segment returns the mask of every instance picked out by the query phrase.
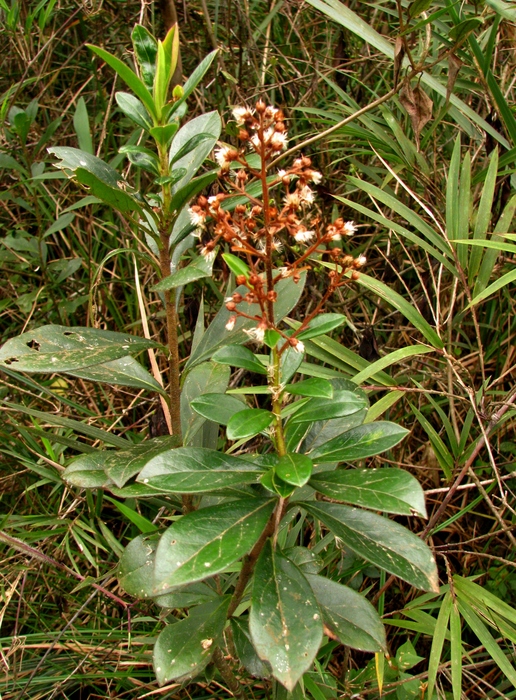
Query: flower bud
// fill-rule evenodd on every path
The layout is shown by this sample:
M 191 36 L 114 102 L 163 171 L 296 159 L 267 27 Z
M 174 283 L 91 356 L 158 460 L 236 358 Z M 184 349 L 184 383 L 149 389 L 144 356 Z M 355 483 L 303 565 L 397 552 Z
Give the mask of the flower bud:
M 245 275 L 237 275 L 236 278 L 236 282 L 239 286 L 241 285 L 245 285 L 247 280 Z
M 226 301 L 226 306 L 227 310 L 231 312 L 236 310 L 236 305 L 234 301 L 228 301 L 227 303 Z
M 264 113 L 266 109 L 266 105 L 264 101 L 261 98 L 256 104 L 256 110 L 259 114 L 263 114 Z
M 351 279 L 355 281 L 359 279 L 360 277 L 360 273 L 355 270 L 351 273 Z

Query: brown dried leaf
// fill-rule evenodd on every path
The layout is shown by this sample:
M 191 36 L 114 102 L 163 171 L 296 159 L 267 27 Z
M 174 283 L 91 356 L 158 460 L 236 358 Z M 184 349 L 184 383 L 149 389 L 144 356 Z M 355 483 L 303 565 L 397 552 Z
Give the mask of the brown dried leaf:
M 448 103 L 454 87 L 459 71 L 463 64 L 461 60 L 451 52 L 448 57 L 448 79 L 447 84 L 446 103 Z
M 397 87 L 400 73 L 403 64 L 403 60 L 405 55 L 405 48 L 404 39 L 400 36 L 398 36 L 395 41 L 394 56 L 394 87 Z
M 419 149 L 419 140 L 420 134 L 423 128 L 432 117 L 433 102 L 418 83 L 414 89 L 407 83 L 400 94 L 400 100 L 403 106 L 409 114 L 414 132 L 417 146 Z

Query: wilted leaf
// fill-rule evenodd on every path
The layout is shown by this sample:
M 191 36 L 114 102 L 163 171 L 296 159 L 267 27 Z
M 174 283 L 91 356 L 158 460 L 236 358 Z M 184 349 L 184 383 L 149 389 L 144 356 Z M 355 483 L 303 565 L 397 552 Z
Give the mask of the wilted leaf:
M 424 127 L 432 117 L 433 102 L 420 85 L 418 83 L 413 89 L 407 81 L 400 94 L 400 102 L 409 114 L 414 132 L 416 142 L 419 149 L 419 140 L 421 132 Z

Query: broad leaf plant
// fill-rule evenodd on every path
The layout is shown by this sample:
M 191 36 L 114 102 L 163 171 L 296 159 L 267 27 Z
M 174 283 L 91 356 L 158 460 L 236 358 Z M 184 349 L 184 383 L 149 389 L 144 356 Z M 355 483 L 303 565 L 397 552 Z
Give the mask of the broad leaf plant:
M 75 148 L 52 148 L 59 166 L 92 194 L 124 214 L 156 256 L 160 279 L 156 287 L 166 307 L 167 348 L 149 339 L 99 329 L 46 326 L 8 341 L 0 352 L 0 366 L 23 372 L 58 373 L 161 392 L 166 409 L 170 435 L 144 440 L 127 448 L 97 450 L 71 460 L 63 478 L 75 488 L 105 488 L 118 498 L 159 498 L 167 504 L 169 527 L 150 529 L 128 543 L 118 566 L 119 583 L 129 595 L 153 601 L 164 610 L 165 624 L 154 645 L 154 668 L 159 685 L 197 678 L 212 661 L 235 696 L 243 696 L 238 680 L 239 668 L 293 691 L 311 669 L 325 638 L 365 652 L 385 652 L 386 640 L 381 618 L 364 594 L 341 582 L 336 557 L 342 549 L 422 590 L 438 591 L 437 570 L 428 546 L 410 530 L 387 516 L 426 516 L 423 491 L 414 477 L 399 467 L 368 468 L 363 460 L 395 447 L 408 431 L 389 421 L 368 422 L 368 395 L 349 380 L 325 374 L 321 366 L 305 361 L 305 342 L 330 332 L 345 322 L 345 316 L 324 310 L 336 290 L 344 290 L 358 278 L 366 258 L 346 254 L 341 241 L 355 232 L 354 224 L 340 219 L 325 225 L 313 211 L 314 189 L 322 178 L 305 155 L 277 170 L 288 141 L 283 113 L 259 100 L 253 108 L 236 107 L 233 114 L 238 129 L 238 147 L 222 144 L 214 153 L 218 167 L 196 175 L 220 136 L 220 116 L 212 112 L 185 122 L 186 101 L 216 56 L 209 54 L 183 86 L 170 87 L 177 61 L 178 35 L 174 27 L 161 43 L 138 25 L 132 35 L 138 73 L 100 47 L 90 47 L 133 91 L 116 93 L 118 108 L 142 130 L 138 143 L 121 148 L 133 165 L 151 174 L 152 186 L 148 192 L 135 191 L 109 163 Z M 200 312 L 190 357 L 180 375 L 176 308 L 184 284 L 209 276 L 220 249 L 236 284 L 207 330 Z M 324 277 L 325 289 L 301 323 L 287 317 L 301 297 L 308 269 Z M 168 392 L 131 355 L 158 347 L 165 354 L 169 365 Z M 207 197 L 199 193 L 218 176 L 220 193 Z M 228 389 L 232 367 L 244 378 L 241 387 Z

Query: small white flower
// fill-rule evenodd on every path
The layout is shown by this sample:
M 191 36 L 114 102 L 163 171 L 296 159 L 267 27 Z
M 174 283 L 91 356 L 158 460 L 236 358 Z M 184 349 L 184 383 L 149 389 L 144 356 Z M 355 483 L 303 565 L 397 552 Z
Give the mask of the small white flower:
M 260 326 L 250 329 L 244 329 L 244 332 L 248 335 L 250 339 L 260 343 L 263 343 L 264 340 L 265 328 Z
M 229 153 L 229 149 L 223 146 L 214 152 L 215 159 L 222 170 L 226 170 L 229 169 L 231 161 L 228 157 Z
M 357 231 L 357 227 L 355 226 L 354 222 L 350 221 L 348 221 L 344 224 L 343 231 L 346 236 L 351 236 Z
M 272 249 L 277 252 L 281 252 L 283 249 L 283 243 L 278 239 L 274 238 L 272 242 Z
M 198 228 L 193 231 L 192 231 L 190 235 L 191 235 L 195 238 L 200 238 L 202 234 L 202 228 Z
M 253 110 L 247 107 L 243 106 L 236 106 L 232 111 L 233 116 L 235 120 L 239 126 L 244 125 L 245 121 L 253 116 Z
M 311 230 L 307 230 L 301 229 L 294 236 L 295 240 L 299 243 L 308 243 L 313 239 L 315 235 L 315 231 Z
M 289 207 L 297 209 L 301 206 L 301 200 L 300 196 L 299 191 L 294 191 L 296 192 L 288 193 L 284 198 L 284 203 Z
M 284 169 L 280 169 L 279 171 L 278 169 L 277 177 L 281 179 L 285 177 L 287 173 L 286 172 Z
M 214 204 L 217 200 L 217 196 L 215 195 L 213 195 L 208 198 L 208 203 L 210 206 Z
M 234 314 L 233 316 L 230 317 L 225 326 L 226 331 L 231 331 L 234 329 L 237 318 Z
M 296 344 L 293 347 L 294 351 L 298 353 L 304 353 L 305 349 L 303 342 L 298 340 Z
M 314 201 L 314 192 L 306 185 L 299 189 L 299 197 L 302 205 L 311 205 Z
M 196 211 L 189 207 L 188 211 L 190 218 L 191 223 L 197 228 L 200 229 L 204 228 L 205 224 L 205 218 L 206 218 L 205 214 L 202 210 Z
M 274 132 L 270 140 L 272 146 L 279 149 L 280 148 L 284 150 L 287 148 L 288 143 L 288 139 L 286 133 L 282 132 Z
M 336 227 L 332 225 L 328 227 L 327 233 L 330 238 L 330 240 L 335 241 L 341 240 L 341 235 L 339 231 L 337 231 Z
M 294 166 L 301 167 L 303 163 L 301 158 L 298 158 L 294 160 Z
M 322 180 L 322 175 L 320 172 L 316 171 L 312 171 L 311 174 L 311 181 L 316 185 L 320 184 Z
M 364 266 L 366 264 L 367 260 L 366 256 L 362 255 L 361 255 L 355 260 L 356 264 L 360 267 Z
M 261 141 L 258 134 L 256 133 L 251 137 L 250 141 L 256 150 L 259 150 L 261 146 Z
M 213 250 L 209 250 L 206 245 L 201 249 L 200 254 L 209 262 L 213 261 L 215 258 L 215 251 Z
M 268 105 L 265 111 L 265 115 L 267 118 L 271 118 L 275 116 L 278 112 L 279 110 L 271 105 Z

